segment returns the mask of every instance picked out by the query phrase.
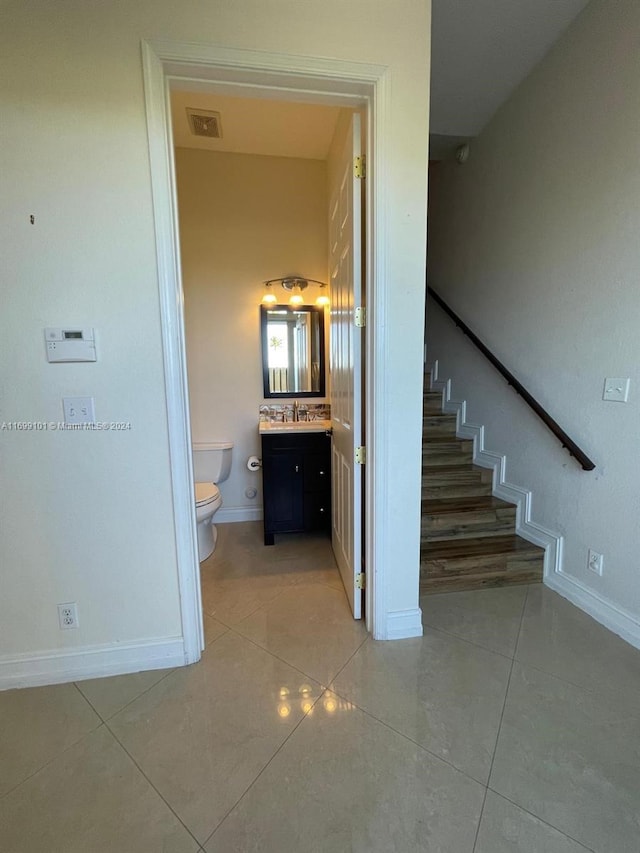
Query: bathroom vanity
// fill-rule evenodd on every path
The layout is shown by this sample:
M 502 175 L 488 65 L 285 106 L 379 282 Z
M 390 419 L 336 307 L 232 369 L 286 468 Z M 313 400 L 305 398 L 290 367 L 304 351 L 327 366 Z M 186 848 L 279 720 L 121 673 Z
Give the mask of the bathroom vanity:
M 294 423 L 261 423 L 262 463 L 264 511 L 264 545 L 274 545 L 274 534 L 322 530 L 329 531 L 331 526 L 331 446 L 330 420 Z

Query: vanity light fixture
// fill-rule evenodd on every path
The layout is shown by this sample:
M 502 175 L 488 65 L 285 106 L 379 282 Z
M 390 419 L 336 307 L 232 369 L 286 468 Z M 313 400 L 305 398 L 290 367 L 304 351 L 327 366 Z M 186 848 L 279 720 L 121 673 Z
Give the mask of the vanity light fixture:
M 324 283 L 320 283 L 319 286 L 321 291 L 320 295 L 316 298 L 316 305 L 322 307 L 327 306 L 331 303 L 329 297 L 326 292 L 322 292 L 324 288 L 328 285 Z
M 274 304 L 277 300 L 275 296 L 270 289 L 274 283 L 280 283 L 283 288 L 291 293 L 289 304 L 295 306 L 302 305 L 304 301 L 302 293 L 310 283 L 315 284 L 322 288 L 327 287 L 326 283 L 311 279 L 307 279 L 303 277 L 295 275 L 290 275 L 285 277 L 268 280 L 264 282 L 267 291 L 264 296 L 262 302 L 268 304 Z M 316 304 L 323 305 L 329 304 L 329 300 L 327 296 L 319 296 Z
M 272 290 L 272 282 L 268 281 L 265 284 L 265 292 L 262 299 L 262 303 L 268 305 L 277 303 L 277 298 L 275 294 Z

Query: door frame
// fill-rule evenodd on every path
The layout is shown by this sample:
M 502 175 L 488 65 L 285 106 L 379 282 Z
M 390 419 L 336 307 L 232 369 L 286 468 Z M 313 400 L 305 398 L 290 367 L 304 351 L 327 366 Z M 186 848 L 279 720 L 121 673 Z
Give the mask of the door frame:
M 390 441 L 384 417 L 387 301 L 390 297 L 389 272 L 386 265 L 388 233 L 385 213 L 388 185 L 385 151 L 393 129 L 390 120 L 390 91 L 387 66 L 365 63 L 161 40 L 141 41 L 156 248 L 176 550 L 185 664 L 196 662 L 205 648 L 195 516 L 193 509 L 193 475 L 184 317 L 184 298 L 181 275 L 176 186 L 170 106 L 170 85 L 179 81 L 193 86 L 238 88 L 268 97 L 320 103 L 367 107 L 366 149 L 368 168 L 366 203 L 366 260 L 365 293 L 369 322 L 366 328 L 364 354 L 366 369 L 365 441 L 367 448 L 364 506 L 366 521 L 366 627 L 375 639 L 388 639 L 387 568 L 382 557 L 386 549 L 387 526 L 383 514 L 387 475 L 387 451 Z

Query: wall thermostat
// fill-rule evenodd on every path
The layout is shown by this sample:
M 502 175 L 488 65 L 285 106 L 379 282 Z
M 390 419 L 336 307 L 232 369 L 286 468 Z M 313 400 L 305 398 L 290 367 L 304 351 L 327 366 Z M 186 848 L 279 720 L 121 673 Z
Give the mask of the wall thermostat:
M 49 362 L 95 362 L 97 358 L 95 343 L 94 329 L 89 327 L 77 327 L 73 328 L 45 328 L 45 338 L 47 358 Z

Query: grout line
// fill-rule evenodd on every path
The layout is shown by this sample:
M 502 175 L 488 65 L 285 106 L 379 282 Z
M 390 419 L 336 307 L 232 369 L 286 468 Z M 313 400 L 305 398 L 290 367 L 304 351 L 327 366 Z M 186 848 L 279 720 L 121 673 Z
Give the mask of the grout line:
M 505 711 L 515 662 L 515 650 L 513 659 L 512 657 L 505 693 L 502 710 L 499 722 L 490 766 L 485 789 L 483 801 L 475 837 L 473 849 L 475 853 L 486 802 L 487 794 L 492 774 Z M 527 586 L 526 592 L 522 602 L 519 627 L 518 632 L 518 640 L 521 632 L 526 607 L 526 603 L 528 599 L 529 587 Z
M 331 688 L 332 692 L 336 692 L 333 689 L 333 684 L 343 671 L 350 662 L 370 638 L 369 632 L 366 632 L 364 637 L 362 641 L 350 656 L 344 664 L 332 678 L 331 681 Z
M 436 632 L 465 643 L 474 647 L 508 660 L 513 661 L 514 657 L 503 652 L 498 651 L 485 645 L 461 636 L 445 629 L 429 624 L 427 619 L 423 627 Z
M 283 664 L 299 673 L 301 675 L 318 685 L 323 691 L 327 687 L 324 685 L 314 677 L 305 672 L 276 654 L 240 632 L 232 628 L 228 629 L 238 637 L 248 642 L 261 651 L 266 653 Z
M 255 777 L 240 796 L 236 802 L 231 806 L 205 841 L 205 846 L 222 825 L 227 818 L 238 806 L 244 798 L 257 782 L 304 721 L 311 713 L 322 697 L 327 692 L 327 688 L 323 688 L 314 702 L 308 712 L 303 713 L 301 718 L 282 742 L 264 766 Z
M 106 724 L 101 720 L 96 727 L 80 736 L 77 740 L 43 763 L 42 765 L 4 793 L 0 795 L 0 801 L 16 790 L 22 785 L 37 775 L 73 748 L 95 733 Z
M 147 782 L 161 799 L 194 841 L 200 846 L 200 842 L 166 799 L 147 775 L 139 764 L 106 722 L 103 724 L 116 742 L 129 758 Z
M 590 853 L 599 853 L 594 849 L 558 827 L 550 823 L 509 797 L 493 788 L 488 785 L 487 790 L 490 791 L 500 797 L 546 826 L 552 829 L 581 846 Z
M 319 685 L 322 690 L 329 689 L 329 684 L 324 684 L 315 677 L 304 671 L 297 666 L 286 660 L 264 646 L 233 628 L 228 629 L 242 639 L 250 643 L 262 651 L 270 655 L 288 667 L 294 670 L 315 683 Z M 369 637 L 366 633 L 365 637 L 338 672 L 330 678 L 330 683 L 333 681 Z
M 459 773 L 475 783 L 486 789 L 487 784 L 478 779 L 454 764 L 449 760 L 440 755 L 419 742 L 404 732 L 396 728 L 388 722 L 378 717 L 372 712 L 364 708 L 351 698 L 335 689 L 330 688 L 332 693 L 352 705 L 365 715 L 414 745 L 431 757 L 445 764 L 458 773 Z
M 93 710 L 105 724 L 123 710 L 128 707 L 159 684 L 166 678 L 178 669 L 183 667 L 171 667 L 159 679 L 136 696 L 108 717 L 103 717 L 97 709 L 84 693 L 77 682 L 74 682 L 74 685 Z M 118 677 L 122 677 L 128 675 L 135 675 L 144 672 L 151 672 L 155 670 L 143 670 L 138 673 L 125 673 L 121 676 L 106 676 L 103 678 Z
M 588 685 L 579 682 L 546 668 L 542 665 L 531 662 L 517 656 L 522 632 L 523 619 L 521 625 L 514 658 L 514 662 L 521 667 L 533 670 L 594 697 L 610 697 L 615 694 L 618 699 L 629 706 L 626 710 L 628 714 L 634 717 L 640 717 L 640 709 L 632 697 L 619 688 L 615 689 L 611 688 L 600 689 L 596 686 L 591 686 L 599 683 L 597 679 L 593 679 Z M 525 604 L 528 600 L 530 586 L 528 586 Z M 553 589 L 548 591 L 557 595 Z

